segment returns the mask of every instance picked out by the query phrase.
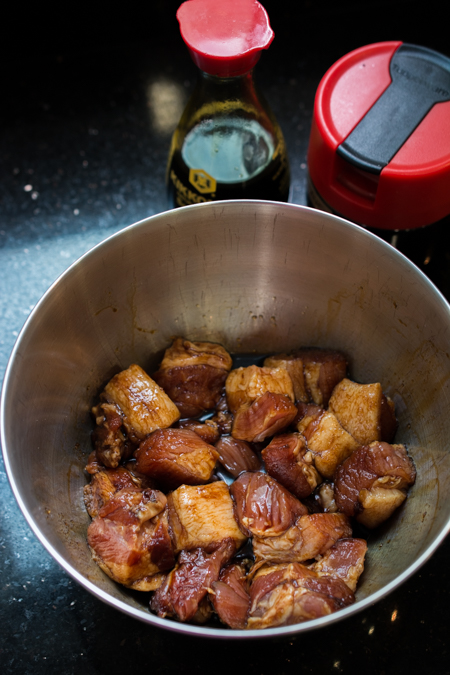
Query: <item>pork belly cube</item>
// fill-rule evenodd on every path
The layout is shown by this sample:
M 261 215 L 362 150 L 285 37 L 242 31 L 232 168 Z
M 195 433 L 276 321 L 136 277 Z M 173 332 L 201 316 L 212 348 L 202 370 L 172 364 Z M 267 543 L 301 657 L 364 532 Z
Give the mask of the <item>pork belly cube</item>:
M 247 588 L 247 579 L 245 567 L 239 564 L 233 563 L 227 565 L 222 569 L 218 580 L 211 585 L 210 599 L 215 611 L 223 623 L 233 629 L 244 629 L 246 625 L 250 604 L 250 597 Z
M 183 485 L 168 495 L 169 521 L 173 535 L 175 549 L 177 553 L 184 549 L 189 550 L 195 548 L 213 546 L 227 539 L 233 539 L 237 550 L 247 538 L 239 528 L 234 515 L 233 504 L 228 487 L 223 481 L 217 481 L 203 486 L 191 486 Z
M 217 423 L 208 419 L 204 423 L 197 420 L 187 419 L 186 420 L 182 420 L 177 424 L 177 428 L 186 429 L 193 431 L 208 444 L 213 445 L 220 439 L 220 431 Z
M 354 602 L 354 594 L 342 580 L 336 577 L 321 576 L 299 563 L 290 563 L 279 565 L 267 565 L 260 568 L 256 573 L 250 588 L 251 605 L 246 629 L 261 629 L 273 627 L 290 625 L 328 615 Z
M 367 543 L 364 539 L 354 538 L 341 538 L 330 548 L 326 552 L 320 559 L 309 566 L 316 574 L 341 578 L 352 591 L 355 592 L 360 577 L 364 569 L 364 562 L 367 549 Z
M 116 493 L 100 510 L 89 526 L 87 535 L 88 543 L 95 561 L 107 575 L 115 581 L 133 589 L 147 591 L 156 588 L 161 582 L 161 573 L 171 569 L 175 562 L 173 548 L 169 532 L 166 506 L 167 500 L 163 493 L 149 489 L 142 491 L 131 488 L 124 488 Z
M 249 444 L 244 441 L 235 439 L 230 436 L 222 436 L 215 446 L 219 456 L 219 462 L 232 476 L 236 478 L 245 471 L 258 471 L 261 467 L 261 462 L 259 458 L 252 449 Z
M 232 358 L 225 348 L 219 344 L 210 342 L 190 341 L 183 338 L 176 338 L 170 347 L 166 349 L 160 365 L 160 370 L 164 370 L 182 366 L 205 365 L 224 370 L 230 371 L 232 364 Z
M 266 392 L 250 404 L 244 405 L 235 414 L 231 431 L 233 438 L 250 442 L 261 442 L 268 438 L 285 429 L 291 424 L 297 413 L 297 408 L 287 395 L 270 392 Z
M 298 432 L 303 434 L 303 433 L 309 424 L 325 412 L 324 408 L 315 404 L 306 404 L 301 402 L 297 404 L 297 414 L 292 425 L 296 427 Z
M 272 477 L 260 472 L 251 473 L 247 472 L 240 475 L 229 488 L 235 502 L 236 516 L 242 532 L 247 536 L 276 536 L 281 534 L 289 528 L 299 516 L 307 513 L 306 507 Z
M 135 475 L 122 466 L 115 469 L 104 469 L 99 471 L 94 474 L 91 480 L 83 489 L 83 493 L 86 509 L 92 518 L 96 517 L 99 511 L 111 498 L 116 493 L 120 490 L 127 488 L 137 490 L 141 490 L 152 486 Z
M 164 429 L 155 431 L 144 440 L 135 454 L 137 471 L 152 478 L 165 489 L 173 489 L 178 487 L 182 484 L 195 485 L 207 483 L 211 478 L 219 455 L 213 446 L 203 441 L 197 433 L 188 429 Z
M 228 408 L 232 413 L 236 413 L 239 409 L 250 404 L 267 392 L 286 395 L 293 403 L 295 399 L 292 381 L 286 368 L 269 368 L 252 365 L 247 367 L 242 367 L 231 371 L 227 378 L 225 388 Z
M 92 408 L 92 412 L 94 416 L 96 425 L 92 433 L 92 442 L 95 449 L 95 458 L 100 467 L 116 468 L 122 460 L 128 459 L 131 455 L 135 447 L 128 437 L 124 424 L 124 417 L 122 412 L 118 406 L 113 403 L 109 403 L 103 402 Z M 88 473 L 95 473 L 94 463 L 90 460 L 87 467 Z
M 315 495 L 317 501 L 320 506 L 321 510 L 326 513 L 334 513 L 338 511 L 334 495 L 334 485 L 332 482 L 324 481 L 319 487 Z
M 121 419 L 120 423 L 123 427 L 129 440 L 136 445 L 154 430 L 171 426 L 179 417 L 179 410 L 157 383 L 150 378 L 140 366 L 132 364 L 129 368 L 117 374 L 109 381 L 101 395 L 101 400 L 115 406 Z M 106 465 L 115 468 L 120 460 L 120 456 L 116 463 L 112 462 Z M 117 419 L 115 425 L 120 424 Z
M 235 542 L 231 539 L 227 539 L 212 547 L 195 549 L 181 552 L 176 567 L 169 573 L 164 582 L 158 589 L 151 600 L 150 607 L 160 618 L 173 617 L 183 622 L 187 621 L 202 622 L 208 617 L 208 613 L 205 614 L 205 606 L 203 602 L 212 586 L 218 579 L 221 568 L 228 562 L 235 552 Z
M 349 516 L 353 516 L 364 525 L 369 528 L 375 527 L 388 518 L 393 512 L 406 498 L 406 491 L 415 481 L 416 472 L 412 461 L 409 457 L 404 446 L 400 444 L 391 445 L 384 442 L 374 442 L 370 444 L 359 447 L 338 469 L 335 476 L 335 501 L 339 510 Z
M 226 435 L 231 434 L 232 424 L 233 424 L 234 416 L 229 412 L 225 410 L 219 410 L 216 414 L 211 417 L 209 421 L 217 425 L 218 429 L 221 434 Z
M 295 355 L 283 354 L 278 354 L 266 358 L 264 361 L 264 367 L 271 368 L 285 368 L 289 374 L 292 381 L 295 399 L 295 401 L 308 403 L 310 399 L 306 387 L 303 364 L 303 360 Z
M 346 357 L 340 352 L 336 350 L 305 347 L 295 352 L 295 356 L 303 361 L 304 371 L 306 386 L 311 401 L 323 407 L 327 407 L 331 395 L 335 387 L 347 375 L 348 363 Z
M 313 454 L 315 467 L 324 478 L 331 478 L 340 464 L 355 451 L 359 444 L 341 425 L 335 415 L 331 412 L 324 411 L 322 414 L 316 416 L 313 420 L 306 428 L 303 433 L 308 448 Z
M 159 369 L 153 376 L 156 382 L 161 386 L 178 408 L 182 417 L 198 417 L 203 413 L 216 407 L 221 396 L 227 375 L 232 365 L 232 359 L 226 350 L 220 345 L 207 342 L 193 342 L 178 337 L 165 353 Z
M 322 480 L 314 465 L 312 453 L 308 450 L 304 438 L 298 433 L 276 435 L 269 444 L 261 452 L 267 472 L 294 495 L 299 499 L 307 498 Z
M 329 410 L 334 413 L 343 427 L 357 440 L 358 444 L 362 445 L 377 441 L 392 442 L 397 428 L 394 402 L 382 393 L 381 383 L 360 384 L 344 378 L 335 388 L 329 402 Z
M 340 538 L 351 536 L 352 532 L 348 519 L 344 514 L 336 513 L 318 513 L 300 516 L 291 527 L 279 536 L 267 537 L 253 537 L 253 548 L 256 562 L 261 561 L 278 563 L 299 562 L 304 562 L 315 558 L 326 553 Z

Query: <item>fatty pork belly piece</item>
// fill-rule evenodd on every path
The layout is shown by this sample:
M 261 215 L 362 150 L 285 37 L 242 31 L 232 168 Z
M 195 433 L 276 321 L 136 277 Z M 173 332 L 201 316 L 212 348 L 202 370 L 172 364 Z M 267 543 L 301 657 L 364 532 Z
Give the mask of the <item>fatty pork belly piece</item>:
M 294 495 L 299 499 L 307 498 L 322 480 L 314 465 L 312 453 L 308 450 L 304 438 L 298 433 L 276 435 L 272 440 L 261 452 L 267 472 Z
M 235 439 L 230 436 L 224 436 L 219 439 L 215 446 L 219 456 L 219 463 L 235 478 L 245 471 L 258 471 L 261 467 L 261 462 L 259 458 L 247 442 Z
M 141 491 L 136 489 L 124 488 L 116 493 L 100 510 L 88 528 L 87 538 L 94 560 L 111 579 L 133 589 L 145 591 L 153 590 L 159 586 L 166 571 L 171 569 L 175 563 L 173 548 L 169 532 L 166 506 L 167 500 L 163 493 L 148 489 Z
M 295 399 L 292 381 L 286 369 L 281 367 L 273 368 L 261 367 L 254 365 L 243 367 L 231 371 L 227 378 L 225 387 L 228 409 L 234 414 L 244 406 L 248 406 L 267 392 L 284 395 L 293 403 Z
M 235 503 L 235 509 L 237 520 L 242 531 L 247 537 L 254 536 L 267 537 L 280 535 L 293 525 L 298 517 L 307 513 L 306 507 L 287 490 L 270 476 L 261 472 L 247 472 L 240 475 L 229 488 Z
M 405 447 L 400 444 L 391 445 L 385 442 L 374 442 L 370 444 L 359 447 L 337 470 L 335 478 L 335 499 L 338 510 L 350 517 L 355 517 L 361 523 L 369 528 L 374 528 L 387 519 L 393 512 L 405 500 L 408 488 L 415 482 L 416 472 L 412 461 L 409 457 Z
M 250 590 L 251 605 L 246 629 L 263 629 L 271 627 L 285 626 L 322 617 L 330 614 L 353 603 L 354 599 L 354 594 L 341 578 L 318 574 L 299 563 L 290 563 L 279 565 L 265 565 L 258 570 L 253 578 Z
M 329 410 L 335 414 L 343 428 L 351 434 L 361 446 L 375 441 L 385 441 L 389 443 L 393 441 L 397 427 L 394 402 L 384 394 L 380 383 L 366 384 L 360 384 L 344 378 L 335 388 L 329 402 Z
M 227 375 L 232 366 L 232 359 L 226 350 L 220 345 L 208 342 L 194 342 L 181 338 L 176 338 L 171 346 L 166 350 L 158 371 L 153 376 L 155 380 L 166 392 L 179 409 L 182 417 L 198 417 L 205 412 L 215 408 L 220 398 Z
M 253 549 L 256 562 L 264 561 L 277 563 L 304 562 L 321 556 L 341 538 L 351 536 L 352 532 L 348 519 L 345 515 L 338 513 L 318 513 L 300 516 L 291 527 L 279 536 L 265 537 L 254 536 L 253 541 Z
M 295 352 L 295 356 L 301 359 L 303 363 L 305 377 L 306 387 L 311 400 L 316 404 L 326 408 L 328 404 L 330 397 L 336 385 L 346 376 L 348 368 L 348 361 L 344 354 L 336 350 L 316 348 L 309 348 L 305 347 Z
M 317 574 L 323 576 L 338 577 L 344 581 L 351 591 L 355 592 L 360 577 L 364 569 L 364 562 L 367 549 L 367 543 L 364 539 L 354 538 L 341 538 L 319 559 L 308 567 Z
M 212 586 L 218 579 L 221 568 L 228 562 L 235 552 L 235 542 L 231 539 L 227 539 L 206 549 L 201 547 L 186 551 L 182 551 L 179 556 L 177 565 L 168 575 L 161 586 L 157 589 L 150 603 L 150 609 L 162 618 L 171 617 L 183 622 L 190 621 L 202 624 L 208 616 L 204 603 L 206 597 Z
M 166 429 L 155 431 L 144 440 L 135 454 L 137 471 L 152 478 L 164 489 L 174 489 L 183 484 L 194 485 L 204 484 L 210 480 L 219 455 L 215 448 L 202 440 L 198 434 L 188 429 Z
M 334 490 L 334 483 L 328 481 L 324 481 L 319 487 L 314 495 L 319 506 L 320 506 L 320 510 L 326 513 L 334 513 L 338 511 L 338 509 L 335 501 Z
M 250 404 L 243 405 L 235 414 L 231 431 L 231 435 L 238 440 L 243 440 L 249 442 L 261 442 L 277 433 L 286 429 L 292 422 L 297 414 L 297 409 L 295 405 L 287 395 L 270 392 L 266 392 Z
M 250 604 L 250 597 L 247 588 L 247 577 L 245 568 L 242 564 L 230 563 L 223 568 L 217 581 L 212 584 L 209 597 L 215 611 L 222 622 L 231 628 L 236 629 L 244 629 L 246 625 Z
M 307 447 L 312 453 L 314 460 L 314 464 L 319 473 L 326 478 L 331 478 L 340 464 L 355 451 L 359 444 L 341 425 L 335 415 L 331 412 L 323 410 L 310 420 L 310 422 L 303 431 L 303 435 L 306 441 Z M 300 422 L 301 427 L 305 426 Z
M 169 427 L 179 418 L 179 410 L 157 383 L 152 380 L 139 365 L 132 364 L 129 368 L 117 374 L 109 381 L 100 397 L 101 401 L 100 405 L 93 408 L 97 426 L 93 433 L 93 439 L 98 459 L 107 467 L 116 468 L 121 460 L 128 457 L 133 446 L 137 446 L 148 434 L 157 429 Z
M 301 402 L 297 404 L 297 414 L 292 425 L 296 427 L 298 432 L 303 434 L 309 423 L 325 412 L 324 408 L 315 404 L 306 404 Z
M 127 488 L 137 490 L 155 487 L 144 477 L 140 478 L 135 475 L 124 467 L 119 467 L 116 469 L 104 469 L 99 471 L 94 474 L 91 480 L 83 489 L 84 500 L 87 511 L 92 518 L 96 517 L 99 511 L 112 497 L 116 493 L 120 490 Z
M 191 486 L 183 485 L 168 495 L 169 520 L 176 553 L 185 549 L 204 548 L 214 546 L 227 539 L 233 540 L 237 550 L 247 538 L 239 528 L 234 515 L 233 504 L 228 487 L 223 481 L 217 481 L 203 486 Z
M 177 428 L 182 429 L 186 429 L 194 432 L 207 443 L 214 446 L 219 439 L 221 433 L 217 423 L 209 419 L 204 422 L 201 422 L 197 420 L 186 419 L 179 422 L 178 421 Z
M 288 373 L 292 382 L 294 393 L 295 401 L 308 403 L 310 399 L 306 386 L 302 359 L 294 355 L 284 354 L 283 353 L 267 357 L 264 361 L 264 367 L 271 368 L 284 368 Z
M 102 402 L 92 408 L 92 413 L 95 419 L 95 427 L 92 433 L 92 441 L 94 448 L 95 460 L 91 457 L 86 468 L 87 472 L 92 474 L 101 468 L 107 467 L 116 468 L 119 464 L 121 460 L 127 459 L 131 456 L 135 446 L 128 438 L 124 425 L 123 415 L 119 407 L 113 403 Z M 96 461 L 98 466 L 94 467 Z

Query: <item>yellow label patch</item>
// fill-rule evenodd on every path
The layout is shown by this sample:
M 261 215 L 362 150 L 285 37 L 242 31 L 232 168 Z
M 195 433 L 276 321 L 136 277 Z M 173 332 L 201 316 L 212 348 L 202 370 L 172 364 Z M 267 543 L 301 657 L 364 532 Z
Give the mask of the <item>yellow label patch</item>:
M 216 180 L 202 169 L 190 169 L 189 174 L 189 182 L 202 194 L 215 192 L 216 188 Z

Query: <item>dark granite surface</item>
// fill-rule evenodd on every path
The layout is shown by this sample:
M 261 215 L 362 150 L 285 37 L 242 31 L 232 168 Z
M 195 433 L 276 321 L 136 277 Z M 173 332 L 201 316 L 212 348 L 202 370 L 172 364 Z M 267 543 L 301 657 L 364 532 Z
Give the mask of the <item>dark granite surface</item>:
M 165 197 L 165 164 L 171 135 L 197 74 L 179 35 L 175 14 L 178 1 L 155 0 L 151 3 L 124 2 L 119 10 L 109 10 L 100 2 L 63 5 L 35 4 L 32 9 L 17 4 L 1 26 L 0 229 L 0 378 L 4 372 L 13 344 L 30 310 L 52 282 L 83 252 L 116 230 L 167 208 Z M 13 497 L 2 463 L 0 467 L 0 624 L 0 660 L 2 674 L 110 674 L 148 670 L 155 673 L 222 671 L 221 664 L 253 674 L 324 673 L 450 673 L 449 636 L 450 614 L 450 540 L 446 542 L 413 578 L 372 608 L 332 627 L 300 636 L 242 644 L 194 639 L 148 627 L 105 605 L 75 584 L 44 550 L 29 529 Z M 450 55 L 447 26 L 441 3 L 398 0 L 323 2 L 309 0 L 265 1 L 277 37 L 259 63 L 255 74 L 283 129 L 290 156 L 293 183 L 292 202 L 306 204 L 306 153 L 315 88 L 327 68 L 345 52 L 371 42 L 396 39 L 424 45 Z

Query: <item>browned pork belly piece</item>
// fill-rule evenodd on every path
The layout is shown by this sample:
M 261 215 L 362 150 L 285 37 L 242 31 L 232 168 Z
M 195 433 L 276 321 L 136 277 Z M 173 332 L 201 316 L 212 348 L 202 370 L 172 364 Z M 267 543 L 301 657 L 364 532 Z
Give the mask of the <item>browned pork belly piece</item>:
M 293 422 L 293 427 L 294 425 L 301 434 L 307 427 L 313 420 L 317 418 L 325 412 L 325 409 L 315 404 L 306 404 L 301 402 L 297 404 L 297 414 Z
M 351 591 L 355 592 L 360 577 L 364 569 L 364 562 L 367 549 L 367 543 L 364 539 L 354 538 L 342 538 L 337 541 L 320 559 L 308 567 L 317 574 L 340 578 L 344 581 Z
M 116 468 L 122 460 L 130 457 L 134 449 L 133 443 L 128 439 L 123 420 L 123 416 L 119 408 L 116 404 L 103 402 L 92 408 L 92 412 L 95 418 L 96 425 L 92 433 L 92 440 L 95 450 L 95 456 L 98 464 L 104 467 Z M 88 472 L 93 473 L 95 472 L 93 463 L 90 461 L 87 467 Z
M 234 413 L 244 406 L 248 406 L 267 392 L 284 395 L 293 402 L 295 401 L 294 391 L 291 378 L 285 368 L 269 368 L 253 365 L 246 367 L 242 367 L 231 371 L 228 376 L 226 382 L 226 396 L 229 410 Z
M 250 442 L 261 442 L 268 438 L 285 429 L 291 424 L 297 413 L 297 408 L 287 396 L 271 392 L 266 392 L 252 403 L 241 407 L 235 415 L 231 431 L 231 435 L 238 440 L 244 440 Z
M 176 567 L 170 573 L 151 599 L 150 608 L 160 617 L 173 617 L 183 622 L 195 620 L 200 606 L 214 582 L 218 580 L 221 568 L 230 560 L 236 550 L 235 543 L 232 539 L 227 539 L 215 545 L 206 548 L 200 547 L 180 553 Z M 204 611 L 201 611 L 202 621 L 204 616 Z
M 219 580 L 215 582 L 211 585 L 210 598 L 212 604 L 221 621 L 232 629 L 243 629 L 246 625 L 248 613 L 250 606 L 250 598 L 247 588 L 247 584 L 246 571 L 243 565 L 232 563 L 224 567 L 220 573 Z
M 256 536 L 267 537 L 280 535 L 290 527 L 298 517 L 307 513 L 306 507 L 287 490 L 273 478 L 261 472 L 245 472 L 238 477 L 229 488 L 235 503 L 235 508 L 237 520 L 242 531 L 246 536 Z
M 190 341 L 183 338 L 176 338 L 170 347 L 166 349 L 160 366 L 160 370 L 164 370 L 176 367 L 196 365 L 207 365 L 212 367 L 229 371 L 232 366 L 232 358 L 225 348 L 219 344 L 210 342 Z
M 186 420 L 181 420 L 177 426 L 181 429 L 187 429 L 193 431 L 208 444 L 213 445 L 220 439 L 220 433 L 218 425 L 215 421 L 207 420 L 204 423 L 197 420 L 192 420 L 188 419 Z
M 94 559 L 104 572 L 115 581 L 136 590 L 148 591 L 157 587 L 162 581 L 161 573 L 171 569 L 175 562 L 174 554 L 168 527 L 166 498 L 162 492 L 148 489 L 141 491 L 131 488 L 124 488 L 111 497 L 91 523 L 88 529 L 88 542 Z
M 310 495 L 317 485 L 321 482 L 321 478 L 314 466 L 312 453 L 308 449 L 305 441 L 301 435 L 297 433 L 276 435 L 269 444 L 262 450 L 262 454 L 267 472 L 300 500 Z
M 90 482 L 84 488 L 83 492 L 86 509 L 92 518 L 96 517 L 99 511 L 111 498 L 117 492 L 125 488 L 140 490 L 153 486 L 147 484 L 147 482 L 142 480 L 123 467 L 119 467 L 116 469 L 104 469 L 99 471 L 94 474 Z
M 393 512 L 406 498 L 406 489 L 415 482 L 416 472 L 412 461 L 409 457 L 404 446 L 399 444 L 391 445 L 385 442 L 374 442 L 370 444 L 359 447 L 337 470 L 335 478 L 335 501 L 339 510 L 349 516 L 355 516 L 358 521 L 369 528 L 375 527 L 388 518 Z
M 88 474 L 93 475 L 99 471 L 103 470 L 106 466 L 98 460 L 96 451 L 95 450 L 90 453 L 85 469 Z
M 337 418 L 332 412 L 324 411 L 316 416 L 303 431 L 303 435 L 306 441 L 307 447 L 313 454 L 314 462 L 315 467 L 324 478 L 331 478 L 334 474 L 336 469 L 360 444 L 342 427 Z
M 213 546 L 226 539 L 233 539 L 237 550 L 247 538 L 240 530 L 234 516 L 233 504 L 228 487 L 223 481 L 217 481 L 203 486 L 191 486 L 183 485 L 168 495 L 169 519 L 175 547 L 177 553 L 184 549 Z
M 310 399 L 314 403 L 326 408 L 334 387 L 347 375 L 348 363 L 346 357 L 339 351 L 329 349 L 311 348 L 305 348 L 295 351 L 294 356 L 301 359 L 303 363 L 306 386 Z
M 337 577 L 319 575 L 300 563 L 290 563 L 279 565 L 267 565 L 259 569 L 254 576 L 250 589 L 251 604 L 249 616 L 247 623 L 247 629 L 261 629 L 289 625 L 326 616 L 347 606 L 354 602 L 354 594 L 344 582 Z
M 383 394 L 381 384 L 377 383 L 369 384 L 360 384 L 345 378 L 335 388 L 329 402 L 329 410 L 335 414 L 341 424 L 356 440 L 361 445 L 377 441 L 392 442 L 397 428 L 397 421 L 395 415 L 395 407 L 393 401 Z
M 156 382 L 161 386 L 178 408 L 182 417 L 198 417 L 203 413 L 216 407 L 221 396 L 225 381 L 232 364 L 232 360 L 229 354 L 221 345 L 207 342 L 194 342 L 181 338 L 177 338 L 165 353 L 159 369 L 153 376 Z
M 179 417 L 179 412 L 175 405 L 158 385 L 137 364 L 132 364 L 129 368 L 117 374 L 109 381 L 100 397 L 101 403 L 92 409 L 98 425 L 92 434 L 98 460 L 108 467 L 116 468 L 122 460 L 130 456 L 134 446 L 138 445 L 147 435 L 156 429 L 170 427 Z
M 216 449 L 219 454 L 219 462 L 232 476 L 236 478 L 244 471 L 258 471 L 261 467 L 261 462 L 257 455 L 245 441 L 235 439 L 230 436 L 223 436 L 215 445 Z
M 316 492 L 316 498 L 320 507 L 323 512 L 328 513 L 335 513 L 338 509 L 335 501 L 334 492 L 334 484 L 330 482 L 325 481 L 318 488 Z
M 256 562 L 262 561 L 279 563 L 296 562 L 304 562 L 316 558 L 324 553 L 335 544 L 338 539 L 351 536 L 352 532 L 348 519 L 345 515 L 336 513 L 318 513 L 300 516 L 293 526 L 280 535 L 271 537 L 253 537 L 253 549 Z
M 299 401 L 307 403 L 310 399 L 306 387 L 303 364 L 302 359 L 294 355 L 284 354 L 278 354 L 268 357 L 264 361 L 264 367 L 271 368 L 285 368 L 289 374 L 292 381 L 294 391 L 295 401 Z
M 216 424 L 220 433 L 226 435 L 231 433 L 232 426 L 234 417 L 230 412 L 226 411 L 219 411 L 209 419 L 210 421 Z
M 165 489 L 173 489 L 183 484 L 196 485 L 207 483 L 211 477 L 219 455 L 215 448 L 204 441 L 195 432 L 188 429 L 166 429 L 155 431 L 144 440 L 135 454 L 137 471 L 152 478 Z

